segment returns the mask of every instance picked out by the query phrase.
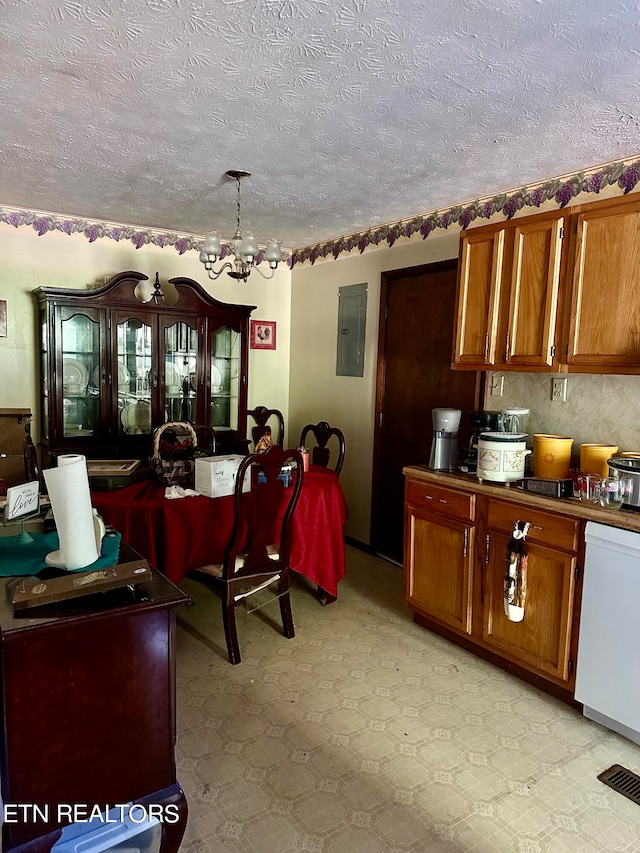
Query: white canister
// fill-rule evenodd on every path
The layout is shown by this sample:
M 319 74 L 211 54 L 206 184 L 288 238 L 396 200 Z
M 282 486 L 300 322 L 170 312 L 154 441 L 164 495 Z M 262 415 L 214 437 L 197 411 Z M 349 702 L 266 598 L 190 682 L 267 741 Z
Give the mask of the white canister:
M 516 481 L 524 478 L 526 456 L 532 452 L 526 448 L 526 433 L 484 432 L 479 435 L 477 446 L 477 466 L 476 475 L 480 482 L 486 480 L 503 483 Z

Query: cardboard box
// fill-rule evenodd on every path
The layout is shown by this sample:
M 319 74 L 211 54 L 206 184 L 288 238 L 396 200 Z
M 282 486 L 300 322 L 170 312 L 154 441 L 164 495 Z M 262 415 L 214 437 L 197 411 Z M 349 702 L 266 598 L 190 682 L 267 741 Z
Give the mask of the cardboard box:
M 245 457 L 239 454 L 224 455 L 196 458 L 195 463 L 195 490 L 201 494 L 210 497 L 218 497 L 232 495 L 235 489 L 236 476 L 239 465 Z M 251 466 L 246 473 L 242 491 L 248 492 L 251 487 Z

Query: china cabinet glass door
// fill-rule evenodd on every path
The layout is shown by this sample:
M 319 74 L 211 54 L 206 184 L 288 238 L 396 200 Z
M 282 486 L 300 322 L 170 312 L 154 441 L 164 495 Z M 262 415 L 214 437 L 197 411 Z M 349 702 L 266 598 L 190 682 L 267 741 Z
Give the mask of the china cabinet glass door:
M 117 385 L 117 431 L 119 435 L 148 434 L 152 432 L 152 396 L 154 385 L 157 381 L 152 362 L 152 326 L 137 318 L 129 318 L 116 324 L 116 361 L 111 365 L 112 373 L 112 386 Z
M 209 409 L 210 413 L 210 423 L 213 428 L 228 428 L 234 430 L 238 430 L 238 416 L 240 389 L 240 374 L 241 336 L 239 332 L 225 325 L 212 331 L 211 338 L 210 391 Z
M 163 318 L 164 368 L 164 422 L 179 421 L 197 422 L 199 418 L 197 392 L 202 376 L 202 371 L 198 369 L 199 342 L 200 338 L 197 320 L 189 321 L 179 321 L 167 326 L 168 321 Z
M 79 312 L 73 309 L 63 309 L 61 316 L 61 350 L 63 379 L 62 388 L 62 429 L 64 438 L 75 438 L 83 436 L 94 436 L 100 428 L 100 415 L 103 404 L 100 377 L 100 337 L 101 329 L 100 314 L 96 312 Z M 44 393 L 46 397 L 49 393 L 49 389 L 45 383 Z M 43 352 L 43 357 L 47 359 L 47 354 Z

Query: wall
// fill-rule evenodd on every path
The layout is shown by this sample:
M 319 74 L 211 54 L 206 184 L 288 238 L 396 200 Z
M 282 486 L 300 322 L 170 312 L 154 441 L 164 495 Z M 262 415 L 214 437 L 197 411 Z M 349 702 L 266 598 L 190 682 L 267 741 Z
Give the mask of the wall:
M 532 444 L 534 433 L 548 433 L 569 436 L 574 439 L 573 448 L 574 456 L 579 456 L 579 444 L 584 443 L 598 443 L 618 445 L 621 451 L 639 451 L 640 445 L 640 376 L 563 374 L 567 379 L 567 402 L 551 401 L 551 388 L 552 378 L 550 374 L 505 373 L 503 397 L 487 396 L 486 408 L 494 410 L 510 406 L 525 406 L 531 409 L 528 444 Z
M 289 442 L 294 443 L 305 423 L 326 420 L 345 432 L 347 450 L 341 480 L 349 506 L 350 516 L 345 530 L 348 535 L 364 543 L 369 543 L 378 331 L 381 272 L 420 265 L 457 257 L 459 237 L 457 233 L 444 233 L 420 240 L 307 266 L 294 267 L 292 273 L 292 311 Z M 336 376 L 338 293 L 339 286 L 366 283 L 368 287 L 364 377 Z
M 7 300 L 8 320 L 8 336 L 0 339 L 0 408 L 26 406 L 38 412 L 39 382 L 36 358 L 37 329 L 35 303 L 32 292 L 37 286 L 83 288 L 100 284 L 118 272 L 132 270 L 144 273 L 153 281 L 157 270 L 162 281 L 179 275 L 195 279 L 214 297 L 224 302 L 257 305 L 252 318 L 277 321 L 277 351 L 250 350 L 248 401 L 250 407 L 261 404 L 279 408 L 288 417 L 289 380 L 290 298 L 291 273 L 287 267 L 278 270 L 272 280 L 266 281 L 254 273 L 246 283 L 234 281 L 225 274 L 216 283 L 209 280 L 194 250 L 180 256 L 175 249 L 147 246 L 137 249 L 131 244 L 102 238 L 90 243 L 84 235 L 52 232 L 39 236 L 29 228 L 16 228 L 0 223 L 0 299 Z M 34 421 L 34 436 L 39 437 L 39 421 Z

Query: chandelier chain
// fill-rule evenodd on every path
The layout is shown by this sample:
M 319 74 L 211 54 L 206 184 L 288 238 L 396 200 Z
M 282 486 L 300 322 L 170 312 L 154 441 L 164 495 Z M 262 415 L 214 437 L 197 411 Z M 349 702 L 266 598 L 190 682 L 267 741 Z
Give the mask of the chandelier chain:
M 240 178 L 236 176 L 237 190 L 237 230 L 240 231 L 240 210 L 241 202 L 240 198 L 241 194 L 241 185 Z

